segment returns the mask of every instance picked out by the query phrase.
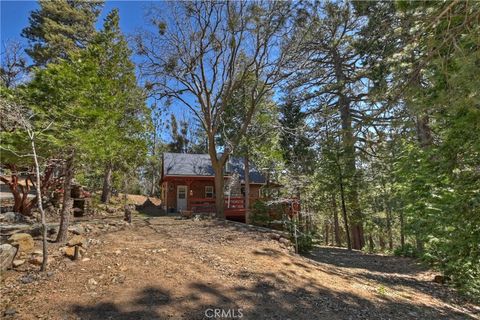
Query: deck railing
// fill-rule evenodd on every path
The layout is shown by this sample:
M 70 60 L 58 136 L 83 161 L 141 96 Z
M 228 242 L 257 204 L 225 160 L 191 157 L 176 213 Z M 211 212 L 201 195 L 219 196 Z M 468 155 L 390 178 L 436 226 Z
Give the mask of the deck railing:
M 212 213 L 215 212 L 215 198 L 189 198 L 189 203 L 190 209 L 194 212 Z M 243 197 L 225 197 L 224 201 L 226 202 L 224 207 L 226 215 L 230 213 L 237 215 L 243 213 L 245 204 Z
M 191 209 L 194 212 L 200 212 L 211 213 L 215 212 L 215 199 L 213 198 L 190 198 L 189 201 Z

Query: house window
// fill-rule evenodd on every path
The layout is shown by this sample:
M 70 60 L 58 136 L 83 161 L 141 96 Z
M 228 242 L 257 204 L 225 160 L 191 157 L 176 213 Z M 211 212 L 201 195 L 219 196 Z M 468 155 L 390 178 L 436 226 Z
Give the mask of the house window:
M 205 197 L 208 198 L 213 198 L 213 186 L 206 186 L 205 189 Z
M 186 187 L 182 186 L 179 186 L 178 189 L 178 199 L 186 199 L 186 191 L 187 193 Z

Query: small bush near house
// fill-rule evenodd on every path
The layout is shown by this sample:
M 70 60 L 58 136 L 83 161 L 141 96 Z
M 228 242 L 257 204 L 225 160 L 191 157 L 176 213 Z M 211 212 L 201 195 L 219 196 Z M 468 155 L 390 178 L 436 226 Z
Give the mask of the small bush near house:
M 267 227 L 271 219 L 268 213 L 268 207 L 266 203 L 262 201 L 258 200 L 252 205 L 252 210 L 251 223 L 258 226 L 262 226 Z
M 306 253 L 310 252 L 313 248 L 314 240 L 314 233 L 312 232 L 306 232 L 308 233 L 303 233 L 297 234 L 297 238 L 298 252 L 301 253 Z M 295 239 L 292 235 L 292 243 L 295 243 Z

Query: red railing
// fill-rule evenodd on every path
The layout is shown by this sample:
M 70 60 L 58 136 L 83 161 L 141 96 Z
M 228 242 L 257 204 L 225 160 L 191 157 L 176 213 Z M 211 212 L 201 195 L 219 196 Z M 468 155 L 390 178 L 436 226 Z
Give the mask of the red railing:
M 194 212 L 211 213 L 215 212 L 215 199 L 213 198 L 189 198 L 189 202 L 191 210 Z
M 211 198 L 189 198 L 189 206 L 192 211 L 196 213 L 211 213 L 215 212 L 215 199 Z M 225 197 L 224 202 L 225 200 L 225 216 L 241 216 L 245 214 L 244 201 L 244 197 L 230 197 L 232 198 Z
M 244 208 L 244 198 L 242 197 L 232 197 L 230 198 L 226 197 L 224 198 L 225 204 L 225 209 L 236 208 Z

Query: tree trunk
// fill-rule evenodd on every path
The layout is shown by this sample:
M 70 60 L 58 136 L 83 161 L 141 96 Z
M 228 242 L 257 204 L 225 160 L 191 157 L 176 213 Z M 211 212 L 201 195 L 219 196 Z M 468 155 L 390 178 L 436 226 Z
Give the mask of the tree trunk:
M 30 187 L 28 182 L 29 178 L 25 179 L 25 186 L 19 184 L 17 170 L 15 165 L 8 166 L 12 171 L 10 180 L 4 177 L 0 177 L 1 181 L 8 185 L 14 199 L 13 211 L 16 212 L 23 214 L 21 215 L 29 216 L 32 214 L 31 209 L 36 205 L 37 197 L 32 198 L 28 199 L 28 194 L 30 190 Z
M 62 209 L 60 215 L 60 220 L 59 231 L 57 237 L 56 242 L 65 242 L 67 239 L 67 237 L 70 215 L 73 204 L 73 200 L 71 198 L 71 185 L 74 174 L 74 160 L 75 152 L 71 151 L 66 161 L 65 168 L 63 199 Z
M 334 229 L 335 245 L 339 247 L 343 246 L 342 245 L 341 243 L 340 232 L 339 221 L 337 205 L 335 197 L 335 194 L 332 193 L 332 207 L 333 211 Z
M 334 245 L 335 235 L 335 228 L 334 223 L 331 223 L 330 229 L 331 229 L 331 243 L 332 247 Z
M 150 196 L 153 197 L 155 196 L 155 187 L 156 187 L 155 185 L 156 181 L 155 172 L 153 172 L 152 176 L 152 180 L 151 184 L 152 183 L 150 192 Z
M 421 147 L 424 149 L 430 146 L 433 142 L 432 133 L 429 122 L 429 116 L 425 114 L 416 117 L 416 124 L 417 138 Z
M 388 238 L 388 242 L 389 250 L 393 250 L 393 235 L 391 219 L 391 210 L 389 206 L 387 209 L 387 224 Z
M 208 138 L 208 150 L 212 165 L 213 170 L 215 175 L 214 179 L 215 191 L 215 198 L 216 216 L 218 219 L 225 220 L 224 205 L 225 205 L 224 200 L 224 168 L 225 164 L 228 159 L 229 154 L 228 150 L 224 150 L 224 152 L 219 159 L 217 153 L 215 142 L 215 137 L 211 134 Z
M 156 187 L 155 182 L 156 184 L 156 171 L 157 169 L 155 165 L 155 160 L 153 160 L 152 167 L 152 178 L 151 185 L 150 196 L 153 197 L 155 196 L 155 191 Z M 153 143 L 152 158 L 155 159 L 156 157 L 157 134 L 157 125 L 155 125 L 154 136 Z
M 325 222 L 325 245 L 327 245 L 328 247 L 329 243 L 329 223 L 327 222 Z
M 338 97 L 338 105 L 340 112 L 342 135 L 342 141 L 345 160 L 345 172 L 349 182 L 349 190 L 348 195 L 349 201 L 352 207 L 351 210 L 352 214 L 350 223 L 351 227 L 352 248 L 361 250 L 364 245 L 364 241 L 363 220 L 358 198 L 358 188 L 355 158 L 355 139 L 352 127 L 352 119 L 350 105 L 350 99 L 344 94 L 345 78 L 342 67 L 342 62 L 337 51 L 333 51 L 333 55 L 335 76 L 338 84 L 342 86 L 339 90 Z
M 345 202 L 344 189 L 343 184 L 342 177 L 340 177 L 340 194 L 341 198 L 342 212 L 344 221 L 346 237 L 347 245 L 348 250 L 352 250 L 351 240 L 350 238 L 348 222 L 347 213 Z
M 389 250 L 393 250 L 393 241 L 392 220 L 392 216 L 391 203 L 389 199 L 385 184 L 382 182 L 384 193 L 383 200 L 386 213 L 386 222 L 387 232 L 388 238 Z
M 38 208 L 40 212 L 41 217 L 42 235 L 42 247 L 43 257 L 40 271 L 46 271 L 48 260 L 47 237 L 47 229 L 44 209 L 43 208 L 42 195 L 40 173 L 40 167 L 38 161 L 35 144 L 34 137 L 34 133 L 32 132 L 30 133 L 32 151 L 35 165 L 36 177 L 36 189 L 38 201 L 37 202 Z
M 223 166 L 218 165 L 220 166 L 214 167 L 215 176 L 214 180 L 215 188 L 215 199 L 216 215 L 218 219 L 225 219 L 224 206 L 224 181 Z
M 109 203 L 111 195 L 111 190 L 112 170 L 112 166 L 109 164 L 107 164 L 105 169 L 104 176 L 102 193 L 101 198 L 101 202 L 104 203 Z
M 382 251 L 385 250 L 385 241 L 383 237 L 383 234 L 380 234 L 379 237 L 379 245 Z
M 423 254 L 424 250 L 424 243 L 423 239 L 421 239 L 417 234 L 415 237 L 416 241 L 416 243 L 417 251 L 420 253 L 418 254 Z
M 369 243 L 369 252 L 372 253 L 374 252 L 374 243 L 373 238 L 371 232 L 368 237 Z
M 245 185 L 245 198 L 244 202 L 245 210 L 245 222 L 250 224 L 250 184 L 249 171 L 250 173 L 249 159 L 248 150 L 245 155 L 244 162 L 244 173 L 245 179 L 244 177 Z
M 401 246 L 402 250 L 404 250 L 405 242 L 404 223 L 404 218 L 403 211 L 400 211 L 400 238 Z

